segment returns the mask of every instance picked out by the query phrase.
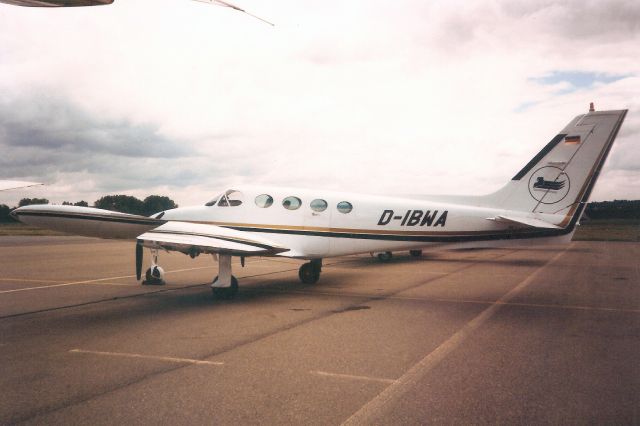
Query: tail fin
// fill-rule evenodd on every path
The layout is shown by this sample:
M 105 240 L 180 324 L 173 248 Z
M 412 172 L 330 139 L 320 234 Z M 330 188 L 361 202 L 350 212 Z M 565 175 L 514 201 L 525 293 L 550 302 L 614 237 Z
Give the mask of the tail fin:
M 485 197 L 483 201 L 497 208 L 514 211 L 531 213 L 561 215 L 565 217 L 560 226 L 565 227 L 576 216 L 580 215 L 589 197 L 613 143 L 628 110 L 612 110 L 608 111 L 590 112 L 576 117 L 537 154 L 524 168 L 517 173 L 507 185 L 495 193 Z

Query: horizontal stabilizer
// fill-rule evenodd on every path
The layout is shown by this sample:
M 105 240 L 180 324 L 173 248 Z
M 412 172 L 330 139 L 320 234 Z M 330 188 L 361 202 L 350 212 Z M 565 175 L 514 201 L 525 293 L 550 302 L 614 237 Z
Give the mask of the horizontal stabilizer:
M 248 232 L 235 230 L 213 225 L 171 221 L 164 224 L 139 236 L 137 241 L 148 248 L 162 249 L 172 251 L 179 251 L 186 254 L 196 255 L 202 253 L 221 253 L 239 256 L 248 256 L 269 255 L 284 252 L 290 250 L 277 244 Z
M 529 226 L 527 227 L 550 229 L 560 229 L 560 227 L 539 219 L 524 217 L 509 216 L 499 215 L 499 216 L 487 219 L 498 222 L 515 224 Z

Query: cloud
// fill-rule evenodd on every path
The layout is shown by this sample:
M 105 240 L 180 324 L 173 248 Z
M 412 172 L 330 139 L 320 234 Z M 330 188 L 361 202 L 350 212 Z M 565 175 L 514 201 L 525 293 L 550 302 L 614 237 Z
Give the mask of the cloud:
M 13 99 L 0 99 L 0 142 L 9 149 L 9 159 L 14 148 L 33 148 L 46 152 L 55 151 L 56 155 L 70 153 L 88 155 L 109 155 L 127 157 L 167 158 L 184 157 L 191 153 L 185 146 L 162 135 L 157 125 L 151 124 L 137 124 L 122 120 L 116 121 L 93 116 L 61 98 L 45 94 L 35 94 Z

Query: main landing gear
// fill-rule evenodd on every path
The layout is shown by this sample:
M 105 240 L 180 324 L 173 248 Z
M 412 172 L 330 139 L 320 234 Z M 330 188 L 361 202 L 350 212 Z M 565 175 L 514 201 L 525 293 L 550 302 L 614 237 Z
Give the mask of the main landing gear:
M 393 255 L 392 252 L 388 251 L 384 252 L 380 252 L 376 255 L 379 261 L 384 262 L 388 262 L 392 259 Z
M 219 299 L 229 300 L 234 298 L 238 291 L 238 280 L 232 274 L 231 259 L 231 255 L 225 254 L 218 255 L 219 273 L 214 279 L 211 285 L 214 298 Z
M 302 265 L 299 270 L 299 277 L 301 281 L 306 284 L 315 284 L 319 280 L 321 272 L 322 266 L 322 259 L 314 259 L 309 262 Z
M 237 278 L 232 275 L 232 256 L 229 254 L 214 254 L 214 260 L 217 256 L 219 268 L 218 274 L 214 279 L 211 285 L 213 297 L 216 299 L 231 300 L 237 295 L 239 287 Z M 314 284 L 319 280 L 322 268 L 322 259 L 314 259 L 304 264 L 299 268 L 299 277 L 302 282 L 306 284 Z M 151 266 L 146 270 L 145 279 L 142 283 L 144 285 L 161 285 L 165 284 L 164 277 L 164 271 L 158 264 L 158 249 L 151 249 L 152 259 Z M 136 246 L 136 276 L 139 281 L 142 276 L 143 245 L 140 240 Z M 244 258 L 241 256 L 241 263 L 244 267 Z

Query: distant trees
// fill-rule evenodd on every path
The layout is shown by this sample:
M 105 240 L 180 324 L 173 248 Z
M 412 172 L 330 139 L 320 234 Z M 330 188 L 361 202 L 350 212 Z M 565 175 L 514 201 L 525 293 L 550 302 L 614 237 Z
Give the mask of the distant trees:
M 133 214 L 142 214 L 143 202 L 136 197 L 125 195 L 107 195 L 94 202 L 94 206 L 97 208 Z
M 3 223 L 9 222 L 13 222 L 13 220 L 9 215 L 12 209 L 8 206 L 3 204 L 0 204 L 0 222 Z
M 108 210 L 148 216 L 157 212 L 178 207 L 176 203 L 168 197 L 164 196 L 152 195 L 147 197 L 142 201 L 135 197 L 124 195 L 109 195 L 101 198 L 94 203 L 94 207 Z
M 65 200 L 62 204 L 62 205 L 77 206 L 88 207 L 88 203 L 85 201 L 81 201 L 73 203 L 66 201 Z
M 142 214 L 148 216 L 155 213 L 166 210 L 176 208 L 179 206 L 167 196 L 150 195 L 144 199 L 143 204 L 143 210 Z
M 48 199 L 40 198 L 24 198 L 19 201 L 19 203 L 18 207 L 21 207 L 29 205 L 42 204 L 49 204 L 49 200 Z
M 589 203 L 586 210 L 586 215 L 592 219 L 640 219 L 640 200 L 635 200 L 631 201 L 627 200 L 613 200 L 615 201 L 595 202 Z

